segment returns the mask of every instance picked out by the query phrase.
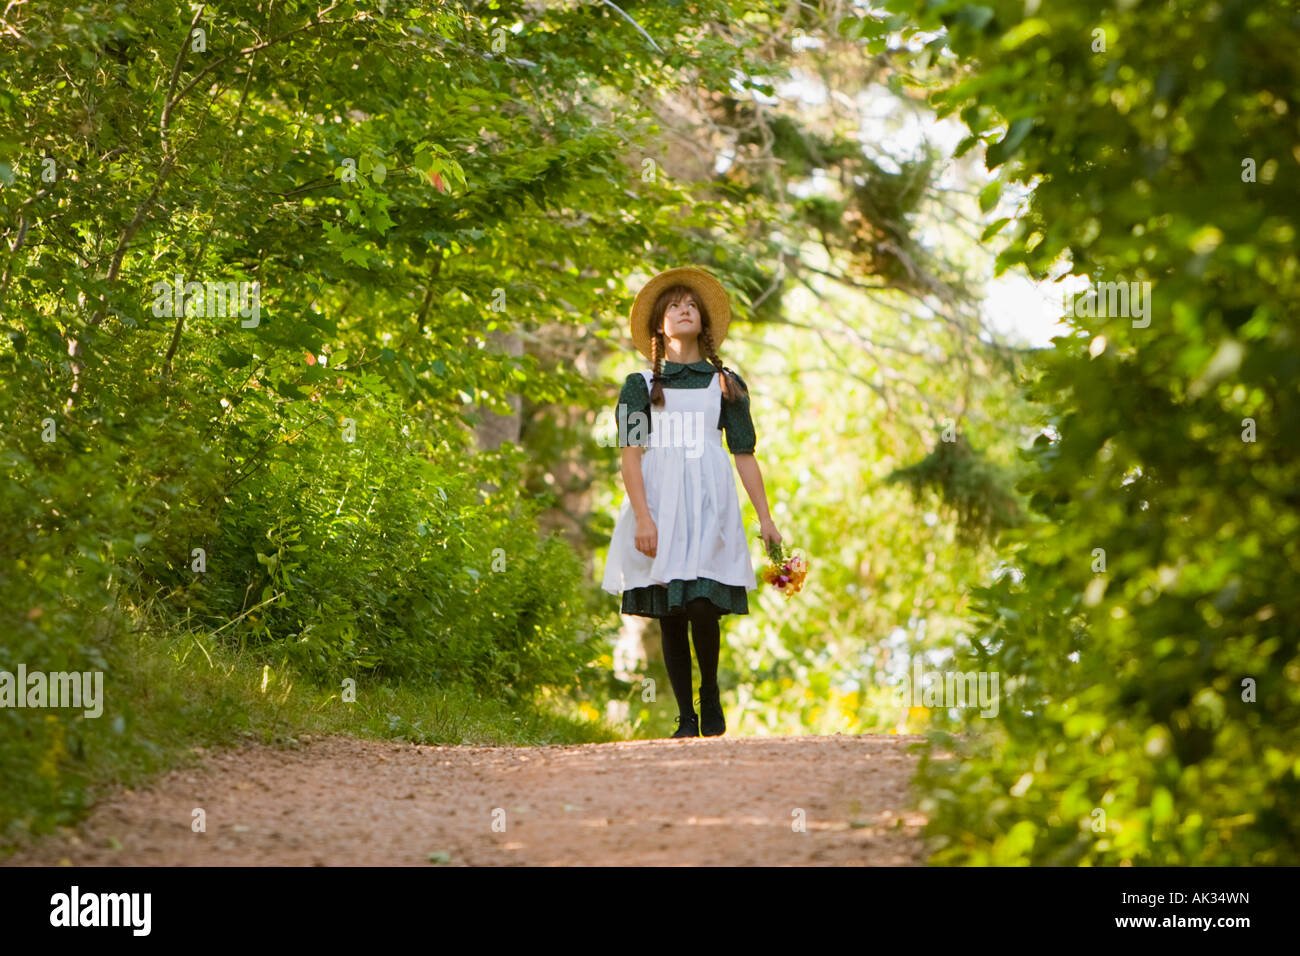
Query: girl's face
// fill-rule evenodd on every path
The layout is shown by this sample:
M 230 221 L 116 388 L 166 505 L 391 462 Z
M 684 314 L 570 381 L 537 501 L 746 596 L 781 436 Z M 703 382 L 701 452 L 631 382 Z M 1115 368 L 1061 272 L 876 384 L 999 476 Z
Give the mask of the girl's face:
M 664 317 L 664 327 L 665 335 L 671 338 L 687 338 L 698 334 L 703 326 L 698 304 L 692 295 L 685 295 L 678 302 L 668 305 Z

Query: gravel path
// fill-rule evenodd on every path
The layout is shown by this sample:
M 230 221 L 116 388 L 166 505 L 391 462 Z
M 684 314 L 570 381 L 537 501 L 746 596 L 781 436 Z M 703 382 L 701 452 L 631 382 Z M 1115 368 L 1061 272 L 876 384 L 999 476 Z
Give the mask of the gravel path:
M 7 865 L 671 865 L 923 865 L 922 815 L 913 809 L 908 786 L 916 760 L 905 748 L 919 737 L 898 735 L 667 739 L 566 746 L 522 747 L 422 746 L 338 737 L 306 739 L 297 750 L 252 746 L 206 753 L 200 766 L 171 772 L 144 790 L 122 792 L 102 801 L 78 830 L 49 837 L 8 860 Z M 196 807 L 206 814 L 206 832 L 192 830 Z

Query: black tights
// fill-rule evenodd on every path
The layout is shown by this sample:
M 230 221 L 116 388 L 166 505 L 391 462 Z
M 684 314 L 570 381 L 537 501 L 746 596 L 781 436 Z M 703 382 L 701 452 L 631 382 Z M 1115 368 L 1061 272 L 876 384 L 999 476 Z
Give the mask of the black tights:
M 695 598 L 687 604 L 684 610 L 672 615 L 659 618 L 664 659 L 680 715 L 694 714 L 691 656 L 688 638 L 688 622 L 694 639 L 696 657 L 700 666 L 702 690 L 716 687 L 720 648 L 720 611 L 705 598 Z

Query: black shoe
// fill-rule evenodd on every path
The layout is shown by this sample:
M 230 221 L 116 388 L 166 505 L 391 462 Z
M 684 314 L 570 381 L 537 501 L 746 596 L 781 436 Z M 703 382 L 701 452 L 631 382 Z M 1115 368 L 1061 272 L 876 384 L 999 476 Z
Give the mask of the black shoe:
M 701 709 L 700 714 L 701 731 L 703 736 L 715 736 L 724 734 L 726 729 L 725 718 L 720 699 L 720 690 L 716 685 L 712 688 L 701 687 L 700 692 Z
M 676 732 L 670 737 L 674 738 L 700 737 L 700 729 L 699 718 L 694 712 L 684 717 L 679 715 L 676 719 L 680 726 Z

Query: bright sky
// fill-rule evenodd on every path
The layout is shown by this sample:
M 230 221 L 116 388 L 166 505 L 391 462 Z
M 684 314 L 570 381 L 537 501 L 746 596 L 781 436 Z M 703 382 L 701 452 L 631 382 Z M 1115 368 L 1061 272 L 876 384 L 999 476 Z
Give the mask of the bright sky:
M 871 159 L 887 170 L 898 170 L 889 156 L 906 156 L 917 150 L 923 138 L 950 155 L 968 130 L 954 115 L 936 121 L 930 114 L 900 100 L 879 84 L 860 91 L 856 105 L 844 97 L 845 105 L 854 106 L 863 116 L 858 135 Z M 1086 277 L 1074 277 L 1060 283 L 1036 283 L 1014 269 L 994 278 L 991 254 L 986 279 L 985 319 L 987 326 L 1016 343 L 1048 348 L 1052 336 L 1068 334 L 1069 328 L 1057 319 L 1064 312 L 1063 295 L 1086 284 Z M 795 70 L 795 79 L 778 87 L 775 99 L 750 90 L 748 94 L 769 106 L 794 98 L 814 106 L 825 103 L 827 89 L 814 77 L 800 77 Z M 945 170 L 938 182 L 939 187 L 977 190 L 994 177 L 977 161 L 964 165 L 983 178 L 973 183 L 959 181 L 952 166 Z M 1003 201 L 988 214 L 988 221 L 1012 214 L 1019 198 L 1004 191 Z M 812 194 L 823 188 L 819 175 L 800 192 Z M 719 172 L 730 164 L 730 156 L 719 159 Z M 989 247 L 993 253 L 999 248 L 996 238 Z M 738 80 L 732 86 L 743 90 Z M 816 45 L 815 38 L 804 45 Z M 976 149 L 966 155 L 975 156 Z

